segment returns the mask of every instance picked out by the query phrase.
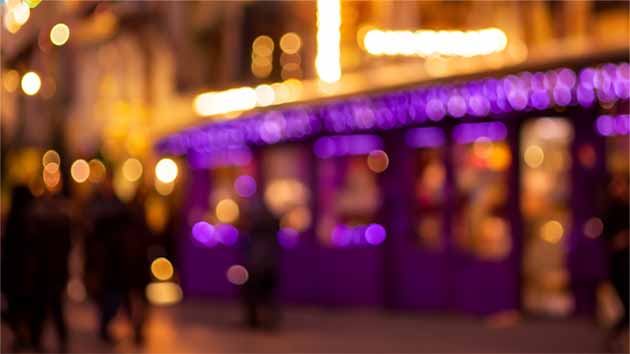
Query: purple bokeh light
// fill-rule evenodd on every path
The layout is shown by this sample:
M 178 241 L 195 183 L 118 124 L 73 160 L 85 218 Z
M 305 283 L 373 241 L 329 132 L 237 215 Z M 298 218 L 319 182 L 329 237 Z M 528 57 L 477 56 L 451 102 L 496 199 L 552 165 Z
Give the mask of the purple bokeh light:
M 194 239 L 200 244 L 206 247 L 214 247 L 218 242 L 216 238 L 215 232 L 215 228 L 210 224 L 204 221 L 201 221 L 194 224 L 192 230 L 192 235 Z
M 625 115 L 612 116 L 610 115 L 603 115 L 598 117 L 595 123 L 596 130 L 600 135 L 605 136 L 625 135 L 629 134 L 630 128 L 630 115 L 625 114 Z
M 220 224 L 215 227 L 215 231 L 216 239 L 221 243 L 226 246 L 232 246 L 236 244 L 238 240 L 239 234 L 238 230 L 233 225 L 227 224 Z
M 588 108 L 598 100 L 607 104 L 630 97 L 630 76 L 628 63 L 608 64 L 584 68 L 579 73 L 567 68 L 532 73 L 526 72 L 501 78 L 492 78 L 462 83 L 452 83 L 370 95 L 362 95 L 321 105 L 281 108 L 264 112 L 251 112 L 236 120 L 210 123 L 199 128 L 188 129 L 160 140 L 156 145 L 157 151 L 162 154 L 177 155 L 188 154 L 192 167 L 209 168 L 225 164 L 243 164 L 251 160 L 251 152 L 244 149 L 254 145 L 261 145 L 300 140 L 322 134 L 346 134 L 377 130 L 385 130 L 442 119 L 447 115 L 458 118 L 468 115 L 472 117 L 502 116 L 513 111 L 534 110 L 546 110 L 553 105 L 564 106 L 578 104 Z M 322 156 L 334 156 L 339 151 L 344 154 L 345 148 L 336 146 L 329 141 L 320 144 Z
M 237 195 L 244 198 L 248 198 L 252 196 L 256 193 L 257 189 L 257 185 L 255 179 L 248 175 L 241 175 L 236 178 L 234 184 L 234 189 Z
M 499 122 L 487 122 L 483 123 L 468 123 L 455 126 L 453 130 L 453 137 L 456 142 L 460 144 L 472 143 L 473 142 L 480 138 L 485 138 L 491 141 L 500 141 L 505 139 L 507 135 L 507 130 L 504 124 Z
M 314 143 L 313 150 L 316 156 L 323 159 L 333 157 L 352 155 L 359 155 L 368 154 L 374 150 L 383 150 L 383 143 L 381 138 L 376 135 L 365 135 L 349 135 L 329 136 L 320 138 Z
M 291 249 L 289 248 L 294 248 L 298 245 L 299 241 L 299 234 L 296 230 L 289 228 L 283 228 L 278 231 L 277 238 L 278 242 L 281 247 Z
M 406 134 L 405 138 L 406 144 L 410 147 L 415 148 L 438 147 L 444 145 L 445 141 L 445 134 L 441 128 L 433 127 L 426 127 L 422 128 L 418 128 L 410 129 Z
M 379 245 L 385 240 L 386 236 L 386 231 L 384 227 L 379 224 L 370 224 L 365 230 L 365 238 L 366 242 L 372 245 Z

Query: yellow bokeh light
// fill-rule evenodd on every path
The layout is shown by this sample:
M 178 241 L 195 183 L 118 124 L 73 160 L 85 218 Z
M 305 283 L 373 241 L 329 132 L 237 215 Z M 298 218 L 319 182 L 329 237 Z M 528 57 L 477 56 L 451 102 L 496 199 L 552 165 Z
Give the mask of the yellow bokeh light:
M 70 34 L 70 29 L 65 23 L 59 23 L 52 27 L 50 34 L 50 39 L 53 44 L 57 46 L 61 46 L 65 44 L 69 40 Z
M 168 158 L 161 158 L 156 165 L 155 169 L 155 173 L 158 180 L 164 183 L 170 183 L 174 181 L 177 177 L 178 173 L 178 168 L 176 163 L 172 159 Z
M 540 146 L 536 145 L 532 145 L 527 147 L 524 153 L 523 157 L 526 164 L 528 166 L 531 168 L 536 168 L 542 165 L 544 161 L 544 151 Z
M 11 11 L 14 19 L 17 24 L 21 26 L 27 22 L 30 16 L 30 9 L 27 4 L 23 3 L 25 2 L 20 2 L 19 4 L 14 7 Z
M 173 276 L 174 272 L 173 267 L 171 263 L 168 259 L 163 257 L 159 257 L 154 260 L 151 265 L 151 271 L 154 277 L 159 280 L 163 281 L 168 280 Z
M 493 170 L 498 171 L 503 171 L 507 169 L 510 165 L 511 161 L 511 154 L 509 149 L 507 145 L 502 143 L 498 143 L 500 144 L 495 144 L 491 154 L 488 160 L 488 167 Z
M 31 71 L 23 75 L 21 82 L 21 87 L 24 93 L 30 96 L 34 95 L 40 90 L 41 86 L 41 79 L 37 73 Z
M 258 78 L 264 78 L 268 77 L 271 73 L 273 68 L 271 65 L 260 65 L 255 62 L 254 61 L 251 65 L 251 71 L 254 76 Z
M 228 198 L 229 199 L 224 199 L 218 202 L 215 209 L 215 213 L 217 218 L 220 222 L 227 223 L 233 223 L 238 219 L 239 215 L 239 207 L 237 203 L 233 200 Z
M 300 36 L 293 32 L 290 32 L 283 35 L 280 40 L 280 47 L 282 51 L 288 54 L 295 54 L 300 50 L 301 46 L 301 40 Z
M 145 218 L 147 225 L 151 230 L 157 234 L 163 232 L 166 225 L 169 217 L 168 212 L 168 207 L 166 203 L 163 198 L 155 196 L 149 196 L 145 201 Z
M 562 238 L 564 234 L 564 229 L 561 223 L 555 220 L 552 220 L 545 223 L 541 228 L 540 235 L 542 239 L 550 243 L 554 244 L 559 242 Z
M 57 170 L 51 172 L 46 169 L 44 169 L 42 177 L 45 185 L 47 189 L 52 191 L 57 189 L 58 186 L 61 179 L 61 177 L 59 169 L 57 167 Z
M 429 30 L 407 31 L 386 31 L 375 29 L 368 30 L 363 37 L 363 47 L 369 54 L 376 55 L 432 57 L 430 56 L 450 56 L 471 57 L 479 55 L 485 55 L 505 50 L 508 42 L 506 34 L 498 28 L 487 28 L 474 31 L 437 31 Z
M 273 83 L 271 86 L 274 92 L 275 96 L 275 103 L 282 103 L 286 102 L 291 99 L 291 93 L 289 87 L 283 83 Z
M 306 230 L 310 227 L 312 220 L 311 214 L 310 210 L 306 207 L 301 206 L 293 209 L 284 215 L 281 220 L 281 226 L 290 228 L 298 232 L 302 232 Z
M 367 164 L 369 169 L 374 172 L 380 173 L 386 170 L 389 164 L 389 157 L 384 151 L 380 150 L 375 150 L 370 152 L 367 158 Z
M 256 107 L 257 101 L 256 91 L 250 87 L 242 87 L 224 91 L 203 93 L 195 97 L 193 104 L 196 112 L 203 116 L 222 114 L 230 112 L 247 110 Z
M 106 173 L 106 168 L 104 164 L 100 160 L 96 159 L 93 159 L 89 161 L 90 173 L 89 178 L 88 178 L 90 182 L 95 183 L 99 183 L 105 179 Z
M 53 163 L 57 164 L 57 168 L 60 164 L 60 157 L 58 153 L 54 150 L 49 150 L 44 153 L 44 154 L 42 158 L 42 166 L 46 167 L 48 164 Z
M 169 305 L 177 303 L 181 301 L 183 296 L 182 290 L 179 285 L 173 282 L 154 282 L 146 286 L 145 294 L 150 303 L 157 305 Z
M 134 158 L 129 158 L 123 163 L 122 168 L 122 173 L 124 178 L 131 182 L 135 182 L 142 176 L 143 168 L 142 163 L 138 159 Z
M 168 195 L 173 192 L 174 187 L 174 183 L 172 182 L 166 183 L 162 182 L 158 179 L 156 179 L 154 185 L 156 190 L 159 194 L 164 196 Z
M 21 27 L 15 20 L 12 11 L 6 11 L 4 17 L 4 25 L 7 30 L 8 31 L 13 34 L 17 32 Z
M 59 164 L 55 162 L 49 162 L 44 166 L 44 170 L 49 173 L 54 173 L 58 171 L 59 169 Z
M 259 56 L 266 57 L 272 56 L 274 48 L 274 42 L 269 36 L 263 35 L 257 37 L 254 41 L 252 45 L 252 50 L 254 54 Z
M 114 192 L 118 198 L 122 201 L 127 202 L 131 201 L 135 197 L 138 187 L 138 183 L 131 182 L 124 177 L 121 172 L 115 172 L 113 179 L 113 188 Z
M 272 87 L 268 85 L 264 84 L 256 87 L 255 91 L 257 98 L 257 106 L 267 106 L 273 104 L 275 99 L 275 93 Z
M 14 92 L 18 87 L 20 81 L 20 77 L 18 72 L 15 70 L 9 70 L 3 74 L 3 78 L 2 79 L 5 90 L 9 92 Z
M 85 182 L 88 178 L 90 174 L 90 169 L 89 165 L 86 161 L 82 159 L 77 159 L 79 160 L 74 161 L 71 167 L 71 176 L 75 182 L 80 183 Z
M 317 53 L 315 61 L 316 70 L 320 80 L 329 83 L 337 82 L 341 76 L 340 53 L 340 47 L 341 35 L 340 31 L 341 23 L 341 4 L 340 0 L 317 0 Z

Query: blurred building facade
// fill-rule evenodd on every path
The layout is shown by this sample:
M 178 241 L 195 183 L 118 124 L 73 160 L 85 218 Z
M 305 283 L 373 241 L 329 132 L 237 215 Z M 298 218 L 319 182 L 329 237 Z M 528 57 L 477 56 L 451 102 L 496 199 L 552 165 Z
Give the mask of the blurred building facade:
M 171 258 L 176 258 L 184 291 L 190 295 L 235 296 L 237 291 L 225 271 L 239 262 L 238 250 L 231 246 L 239 211 L 247 202 L 247 189 L 257 188 L 284 222 L 279 241 L 285 245 L 282 296 L 288 301 L 334 304 L 368 304 L 430 309 L 454 307 L 464 311 L 488 313 L 522 307 L 535 312 L 565 314 L 592 306 L 595 288 L 602 275 L 600 253 L 582 250 L 597 247 L 598 211 L 586 207 L 597 195 L 584 191 L 590 179 L 604 183 L 606 171 L 628 168 L 621 151 L 627 150 L 627 134 L 604 139 L 593 127 L 599 116 L 622 120 L 627 111 L 627 63 L 613 67 L 622 85 L 614 100 L 598 97 L 590 104 L 541 104 L 541 109 L 511 109 L 498 115 L 502 118 L 517 116 L 497 125 L 460 128 L 444 114 L 474 124 L 471 114 L 447 96 L 438 118 L 384 129 L 362 129 L 307 135 L 291 144 L 276 144 L 273 118 L 262 148 L 246 149 L 216 162 L 197 163 L 191 155 L 175 158 L 181 171 L 176 182 L 162 183 L 151 171 L 161 156 L 152 147 L 163 138 L 187 128 L 247 120 L 251 112 L 285 112 L 293 107 L 316 107 L 323 102 L 359 102 L 352 116 L 362 116 L 361 99 L 409 88 L 456 83 L 529 71 L 567 68 L 573 71 L 573 88 L 581 69 L 608 61 L 628 62 L 628 4 L 623 2 L 575 1 L 488 2 L 484 1 L 362 2 L 87 2 L 81 1 L 27 2 L 29 14 L 23 24 L 23 2 L 7 1 L 3 7 L 2 76 L 3 196 L 15 184 L 28 183 L 33 191 L 59 189 L 79 200 L 88 198 L 89 183 L 78 182 L 71 172 L 73 161 L 99 159 L 114 173 L 115 190 L 122 200 L 132 200 L 137 190 L 147 189 L 147 221 L 165 233 L 167 217 L 179 221 L 164 238 Z M 60 154 L 61 186 L 48 184 L 40 162 L 43 152 L 51 148 Z M 461 52 L 442 44 L 478 30 L 465 39 L 472 41 L 489 28 L 494 36 Z M 419 143 L 403 142 L 407 127 L 429 125 L 437 131 L 417 131 Z M 23 89 L 25 73 L 36 72 L 41 82 L 32 96 Z M 58 46 L 51 31 L 57 23 L 67 24 L 70 39 Z M 130 158 L 141 161 L 141 178 L 129 178 L 124 167 Z M 316 140 L 356 132 L 370 133 L 359 140 Z M 360 145 L 357 153 L 335 152 L 333 146 Z M 203 232 L 201 221 L 213 226 L 217 239 Z M 429 49 L 414 44 L 416 34 L 432 45 Z M 491 124 L 496 120 L 486 111 L 479 120 Z M 469 140 L 467 131 L 483 131 Z M 559 82 L 563 72 L 557 70 L 552 77 Z M 502 138 L 486 136 L 498 129 Z M 330 114 L 332 124 L 343 115 Z

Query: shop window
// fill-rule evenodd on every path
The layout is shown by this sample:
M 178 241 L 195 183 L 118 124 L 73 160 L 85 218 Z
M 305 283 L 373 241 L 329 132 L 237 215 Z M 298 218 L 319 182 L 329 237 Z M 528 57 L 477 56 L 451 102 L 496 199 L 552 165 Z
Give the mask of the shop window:
M 318 238 L 323 245 L 331 247 L 344 247 L 378 245 L 384 241 L 386 234 L 385 228 L 376 222 L 377 213 L 381 204 L 381 193 L 378 182 L 378 174 L 387 168 L 388 160 L 387 156 L 382 149 L 382 143 L 377 136 L 347 136 L 325 137 L 315 143 L 315 153 L 319 158 L 318 198 L 319 219 L 317 229 Z
M 569 314 L 573 308 L 573 300 L 569 287 L 569 275 L 566 262 L 568 228 L 571 223 L 569 205 L 571 156 L 569 151 L 573 135 L 572 127 L 566 119 L 541 118 L 524 123 L 521 133 L 521 183 L 521 208 L 524 225 L 523 282 L 523 305 L 528 311 L 540 314 L 561 316 Z
M 512 248 L 510 225 L 506 215 L 508 188 L 508 173 L 511 162 L 511 153 L 508 145 L 504 140 L 506 136 L 506 128 L 502 123 L 491 122 L 489 123 L 463 124 L 454 127 L 453 137 L 456 144 L 453 148 L 453 161 L 455 168 L 456 198 L 456 215 L 454 219 L 454 242 L 457 249 L 479 260 L 486 261 L 500 261 L 506 259 Z
M 446 170 L 444 164 L 444 132 L 439 128 L 428 127 L 410 130 L 406 136 L 406 142 L 409 147 L 414 148 L 414 162 L 415 174 L 413 194 L 414 203 L 413 207 L 412 224 L 414 229 L 415 241 L 420 247 L 427 250 L 436 251 L 443 249 L 443 217 L 445 202 L 445 195 L 444 190 L 446 178 Z
M 300 236 L 311 227 L 312 219 L 312 212 L 310 207 L 311 199 L 311 191 L 306 180 L 309 173 L 309 165 L 305 150 L 297 146 L 275 146 L 264 151 L 262 162 L 262 172 L 265 183 L 264 194 L 264 200 L 269 209 L 279 218 L 281 230 L 277 237 L 281 246 L 289 248 L 295 247 L 299 241 Z

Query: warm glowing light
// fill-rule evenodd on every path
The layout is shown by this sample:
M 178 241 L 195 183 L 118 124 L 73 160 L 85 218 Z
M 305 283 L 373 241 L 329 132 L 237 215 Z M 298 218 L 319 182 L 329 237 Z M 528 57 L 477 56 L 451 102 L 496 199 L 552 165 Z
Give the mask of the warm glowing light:
M 241 265 L 231 265 L 227 271 L 226 276 L 229 282 L 235 285 L 242 285 L 246 283 L 249 277 L 247 269 Z
M 61 175 L 57 164 L 57 168 L 58 169 L 49 169 L 45 168 L 43 172 L 42 178 L 45 185 L 47 189 L 52 191 L 57 189 L 59 187 L 59 183 L 61 180 Z M 56 165 L 55 163 L 50 163 L 46 166 L 51 165 Z
M 454 56 L 469 57 L 489 54 L 502 51 L 506 48 L 508 41 L 507 37 L 502 30 L 495 28 L 488 28 L 475 31 L 435 31 L 431 30 L 405 31 L 386 31 L 375 29 L 369 30 L 365 35 L 363 44 L 367 52 L 373 55 L 404 56 L 416 56 L 427 57 L 440 55 L 445 56 Z
M 300 80 L 294 79 L 288 79 L 286 81 L 260 85 L 254 88 L 250 87 L 243 87 L 231 89 L 225 91 L 209 92 L 203 93 L 196 96 L 193 102 L 193 107 L 196 113 L 203 116 L 209 116 L 249 110 L 258 107 L 263 107 L 275 104 L 283 103 L 298 99 L 302 94 L 303 84 Z
M 255 92 L 256 92 L 257 102 L 257 106 L 267 106 L 273 104 L 275 99 L 275 93 L 272 87 L 268 85 L 264 84 L 256 87 Z
M 125 179 L 131 182 L 135 182 L 142 176 L 143 168 L 142 163 L 138 159 L 134 158 L 128 158 L 123 164 L 122 169 L 122 173 Z
M 263 35 L 257 37 L 254 41 L 252 45 L 252 50 L 255 55 L 264 57 L 268 57 L 272 56 L 274 48 L 274 43 L 272 39 L 268 36 Z
M 256 107 L 257 101 L 256 91 L 250 87 L 242 87 L 224 91 L 216 92 L 209 92 L 198 95 L 194 100 L 194 108 L 197 113 L 203 116 L 222 114 L 230 112 L 248 110 Z
M 167 183 L 161 182 L 160 180 L 156 179 L 154 185 L 156 190 L 160 195 L 165 196 L 169 195 L 173 191 L 174 187 L 174 183 L 173 182 Z
M 176 178 L 178 174 L 178 168 L 176 163 L 171 159 L 167 158 L 163 158 L 156 164 L 155 171 L 156 176 L 159 181 L 165 183 L 169 183 L 173 182 Z
M 542 165 L 544 158 L 544 151 L 539 145 L 533 145 L 526 148 L 524 155 L 524 160 L 527 165 L 532 168 L 536 168 Z
M 60 157 L 58 153 L 54 150 L 49 150 L 44 153 L 44 154 L 42 158 L 42 166 L 46 167 L 45 166 L 51 163 L 55 163 L 58 167 L 60 164 Z
M 59 164 L 55 162 L 49 162 L 44 166 L 44 170 L 48 173 L 56 173 L 59 169 Z
M 154 260 L 151 265 L 151 271 L 154 277 L 159 280 L 163 281 L 168 280 L 173 276 L 174 272 L 173 267 L 171 263 L 168 259 L 163 257 L 159 257 Z
M 65 23 L 59 23 L 52 27 L 50 34 L 50 39 L 53 44 L 57 46 L 61 46 L 65 44 L 69 40 L 70 34 L 70 29 Z
M 9 70 L 3 74 L 3 85 L 6 91 L 10 92 L 14 92 L 18 87 L 20 81 L 20 77 L 18 72 L 15 70 Z
M 315 61 L 316 70 L 320 80 L 329 83 L 335 82 L 339 80 L 341 76 L 340 55 L 340 42 L 341 36 L 340 32 L 341 22 L 341 4 L 340 0 L 317 0 L 317 53 Z
M 380 150 L 375 150 L 370 152 L 367 158 L 367 164 L 369 169 L 374 172 L 380 173 L 386 170 L 389 164 L 389 160 L 388 156 L 384 151 Z
M 151 230 L 157 234 L 159 234 L 163 232 L 169 218 L 169 214 L 168 207 L 164 199 L 160 197 L 156 196 L 148 196 L 145 201 L 145 218 L 147 225 Z
M 128 202 L 132 200 L 137 192 L 138 184 L 131 182 L 125 178 L 121 172 L 118 171 L 114 174 L 112 183 L 114 192 L 121 201 Z
M 310 210 L 306 207 L 298 207 L 293 209 L 284 215 L 281 220 L 281 226 L 292 229 L 298 232 L 302 232 L 306 230 L 310 227 L 312 220 L 311 214 Z
M 264 191 L 264 199 L 266 203 L 273 212 L 277 214 L 281 214 L 287 211 L 296 205 L 305 205 L 310 196 L 309 191 L 305 185 L 297 179 L 288 178 L 286 179 L 275 179 L 269 182 Z
M 104 164 L 100 160 L 96 159 L 89 160 L 90 174 L 88 178 L 90 182 L 95 183 L 99 183 L 104 180 L 104 179 L 106 175 L 106 168 Z
M 583 231 L 586 236 L 590 238 L 596 238 L 600 236 L 602 234 L 604 227 L 603 223 L 601 219 L 596 217 L 592 217 L 594 218 L 591 218 L 584 224 Z
M 293 32 L 290 32 L 283 35 L 280 40 L 280 47 L 282 51 L 288 54 L 293 54 L 297 53 L 300 49 L 302 44 L 300 36 Z
M 15 20 L 12 11 L 8 10 L 10 11 L 5 11 L 4 20 L 4 25 L 7 30 L 8 31 L 13 34 L 17 32 L 21 27 Z
M 41 79 L 37 73 L 31 71 L 23 75 L 21 82 L 21 86 L 24 93 L 31 96 L 36 94 L 40 90 L 41 86 Z
M 25 24 L 28 20 L 30 16 L 30 9 L 28 5 L 23 2 L 20 2 L 19 4 L 15 6 L 12 10 L 13 17 L 16 23 L 21 26 Z
M 239 209 L 238 205 L 234 200 L 230 199 L 223 199 L 216 204 L 215 213 L 218 220 L 224 223 L 233 223 L 238 219 L 239 215 Z
M 275 103 L 282 103 L 286 102 L 291 99 L 291 94 L 288 86 L 283 83 L 274 83 L 270 86 L 274 90 L 275 98 Z
M 288 88 L 291 99 L 297 99 L 301 96 L 303 88 L 303 82 L 297 79 L 289 79 L 283 82 L 284 86 Z
M 146 288 L 145 294 L 147 298 L 152 304 L 157 305 L 168 305 L 177 303 L 181 301 L 183 294 L 180 286 L 175 283 L 171 282 L 158 282 L 154 283 L 150 283 Z
M 251 65 L 251 71 L 254 76 L 258 78 L 264 78 L 268 77 L 271 73 L 273 68 L 271 64 L 261 64 L 261 63 L 257 61 L 253 61 Z
M 562 238 L 564 234 L 564 230 L 562 225 L 560 222 L 553 220 L 547 222 L 542 226 L 540 235 L 542 239 L 550 243 L 554 244 L 559 242 Z
M 74 181 L 78 183 L 84 183 L 88 178 L 90 173 L 90 169 L 89 165 L 86 161 L 82 159 L 77 159 L 71 166 L 71 175 Z

